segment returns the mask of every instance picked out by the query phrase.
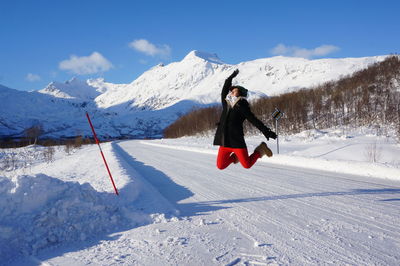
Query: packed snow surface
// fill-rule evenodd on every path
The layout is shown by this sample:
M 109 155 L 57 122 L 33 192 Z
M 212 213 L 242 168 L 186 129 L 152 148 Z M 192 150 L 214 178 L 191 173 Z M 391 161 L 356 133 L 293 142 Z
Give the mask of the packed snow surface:
M 47 148 L 34 146 L 0 152 L 2 161 L 14 158 L 0 174 L 0 264 L 11 265 L 253 265 L 397 265 L 400 260 L 400 231 L 398 224 L 400 217 L 400 146 L 391 138 L 370 128 L 353 130 L 347 129 L 304 132 L 293 136 L 280 137 L 280 155 L 276 154 L 275 142 L 267 142 L 275 154 L 272 158 L 263 158 L 250 169 L 245 169 L 238 165 L 232 165 L 221 171 L 215 167 L 217 148 L 211 145 L 212 137 L 190 137 L 171 140 L 135 140 L 104 143 L 102 147 L 121 195 L 115 195 L 96 144 L 69 151 L 57 147 L 53 159 L 38 156 Z M 264 139 L 260 136 L 247 137 L 249 152 Z

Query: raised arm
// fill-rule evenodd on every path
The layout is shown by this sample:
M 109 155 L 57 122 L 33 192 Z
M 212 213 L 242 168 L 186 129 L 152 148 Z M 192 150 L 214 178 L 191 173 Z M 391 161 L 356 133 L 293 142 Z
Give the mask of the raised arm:
M 230 87 L 231 89 L 232 83 L 232 79 L 238 75 L 239 71 L 237 68 L 225 81 L 221 94 L 221 102 L 224 103 L 226 97 L 229 92 Z

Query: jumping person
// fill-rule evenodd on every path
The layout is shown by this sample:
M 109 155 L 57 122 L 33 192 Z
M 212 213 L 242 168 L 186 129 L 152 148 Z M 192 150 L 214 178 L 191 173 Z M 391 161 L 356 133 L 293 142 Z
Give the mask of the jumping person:
M 240 162 L 244 168 L 251 168 L 257 160 L 266 154 L 268 157 L 272 157 L 272 152 L 264 142 L 257 146 L 254 152 L 249 156 L 246 144 L 244 138 L 243 123 L 246 119 L 253 125 L 261 131 L 267 139 L 271 138 L 276 139 L 277 135 L 266 126 L 251 112 L 249 104 L 246 98 L 247 96 L 248 90 L 240 86 L 232 86 L 232 79 L 238 75 L 239 71 L 237 68 L 225 81 L 221 94 L 221 100 L 223 109 L 214 139 L 214 145 L 220 145 L 217 158 L 217 167 L 222 170 L 229 166 L 232 163 L 236 163 Z

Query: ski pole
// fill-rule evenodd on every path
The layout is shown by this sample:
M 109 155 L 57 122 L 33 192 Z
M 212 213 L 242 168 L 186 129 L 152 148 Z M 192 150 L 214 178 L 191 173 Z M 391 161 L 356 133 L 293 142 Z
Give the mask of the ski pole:
M 93 126 L 90 118 L 88 112 L 86 112 L 86 116 L 90 125 L 90 126 L 92 130 L 95 141 L 98 146 L 102 157 L 107 170 L 111 181 L 116 195 L 119 195 L 118 191 L 115 184 L 111 173 L 107 163 L 105 157 L 101 148 L 100 143 L 97 137 L 95 130 Z

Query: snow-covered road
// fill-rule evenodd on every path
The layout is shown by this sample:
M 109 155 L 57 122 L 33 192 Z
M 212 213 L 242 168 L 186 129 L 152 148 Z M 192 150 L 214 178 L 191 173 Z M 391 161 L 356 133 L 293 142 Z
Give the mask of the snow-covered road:
M 110 265 L 114 264 L 133 265 L 323 265 L 398 265 L 400 261 L 400 182 L 307 169 L 287 167 L 260 161 L 251 169 L 244 169 L 238 165 L 233 165 L 222 171 L 215 167 L 215 154 L 197 152 L 150 145 L 143 141 L 124 141 L 112 144 L 116 155 L 127 163 L 160 192 L 163 197 L 179 211 L 178 218 L 147 225 L 110 235 L 109 239 L 82 245 L 82 250 L 75 247 L 73 252 L 64 251 L 62 255 L 53 256 L 48 251 L 36 258 L 51 265 L 87 265 Z
M 207 264 L 212 261 L 224 263 L 253 260 L 265 263 L 275 262 L 279 264 L 287 264 L 291 263 L 304 265 L 329 263 L 338 264 L 396 264 L 400 262 L 400 230 L 398 226 L 399 217 L 400 189 L 397 183 L 379 181 L 363 177 L 340 175 L 325 172 L 278 166 L 262 162 L 247 170 L 238 165 L 233 165 L 222 172 L 215 167 L 215 157 L 207 154 L 156 147 L 135 142 L 123 142 L 119 146 L 131 156 L 133 166 L 155 186 L 159 189 L 162 195 L 175 205 L 182 215 L 190 218 L 198 228 L 186 230 L 182 228 L 182 235 L 187 241 L 186 245 L 191 246 L 191 241 L 196 251 L 201 247 L 209 254 L 205 257 L 194 254 L 187 254 L 193 262 L 197 261 Z M 204 224 L 214 228 L 215 234 L 204 233 L 211 241 L 202 242 Z M 179 264 L 181 258 L 177 257 L 175 262 Z

